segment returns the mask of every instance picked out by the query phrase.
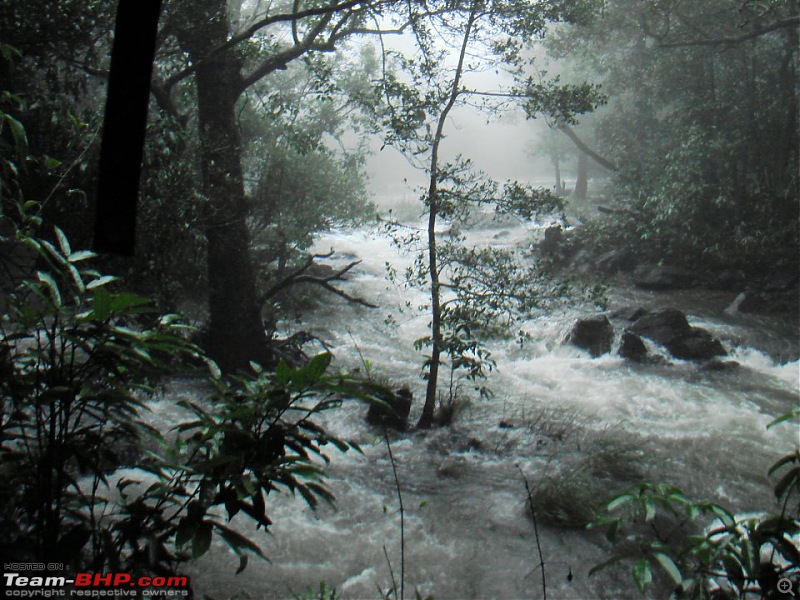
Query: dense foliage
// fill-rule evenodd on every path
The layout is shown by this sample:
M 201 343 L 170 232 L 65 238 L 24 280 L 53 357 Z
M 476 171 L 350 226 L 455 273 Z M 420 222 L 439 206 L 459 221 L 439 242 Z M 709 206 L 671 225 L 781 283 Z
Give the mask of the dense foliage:
M 769 475 L 777 478 L 774 488 L 774 503 L 766 502 L 764 512 L 737 514 L 717 503 L 690 499 L 679 488 L 663 484 L 642 483 L 607 502 L 607 515 L 589 526 L 604 528 L 607 539 L 613 544 L 614 553 L 592 569 L 591 574 L 619 561 L 631 562 L 631 575 L 638 589 L 644 594 L 656 581 L 667 581 L 666 589 L 673 589 L 671 598 L 679 598 L 732 600 L 756 595 L 762 598 L 783 597 L 781 581 L 795 582 L 800 574 L 800 552 L 797 541 L 800 531 L 800 451 L 796 450 L 782 457 L 770 468 Z M 769 427 L 798 417 L 797 410 L 773 421 Z
M 629 247 L 652 259 L 716 268 L 735 267 L 753 274 L 776 268 L 796 269 L 799 185 L 797 64 L 798 60 L 798 9 L 796 1 L 763 2 L 732 0 L 705 2 L 633 2 L 618 0 L 606 2 L 593 20 L 557 30 L 547 46 L 552 55 L 567 61 L 573 71 L 601 84 L 610 105 L 598 115 L 593 131 L 599 153 L 616 166 L 614 195 L 626 210 L 616 213 L 607 225 L 603 244 Z

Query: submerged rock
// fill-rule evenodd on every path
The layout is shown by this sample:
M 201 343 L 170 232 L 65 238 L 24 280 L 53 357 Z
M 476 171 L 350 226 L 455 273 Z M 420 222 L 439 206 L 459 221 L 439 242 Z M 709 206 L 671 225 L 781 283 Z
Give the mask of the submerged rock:
M 727 354 L 720 342 L 704 329 L 691 326 L 683 312 L 671 308 L 649 313 L 641 317 L 628 328 L 629 332 L 648 338 L 666 347 L 674 357 L 686 360 L 708 360 L 718 356 L 723 356 Z
M 709 360 L 700 365 L 699 369 L 702 371 L 717 372 L 727 372 L 734 371 L 740 368 L 741 366 L 739 362 L 731 360 L 723 360 L 716 358 Z
M 393 392 L 381 393 L 380 398 L 386 405 L 371 404 L 366 417 L 367 422 L 373 425 L 381 425 L 393 429 L 403 431 L 407 428 L 407 424 L 413 398 L 412 392 L 407 388 L 402 388 Z
M 567 341 L 580 348 L 588 351 L 594 358 L 610 352 L 614 334 L 613 326 L 605 315 L 596 315 L 590 317 L 582 318 L 577 321 L 573 327 L 568 337 Z

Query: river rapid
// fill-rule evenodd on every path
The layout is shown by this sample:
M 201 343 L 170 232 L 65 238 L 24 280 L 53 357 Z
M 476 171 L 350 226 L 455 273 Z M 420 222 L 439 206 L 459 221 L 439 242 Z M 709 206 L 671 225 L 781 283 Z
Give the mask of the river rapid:
M 452 427 L 390 435 L 405 511 L 405 595 L 412 598 L 415 590 L 438 598 L 542 598 L 542 574 L 522 472 L 536 493 L 554 482 L 589 481 L 589 495 L 604 495 L 644 478 L 678 484 L 689 494 L 745 511 L 774 509 L 767 469 L 775 460 L 798 444 L 798 430 L 787 423 L 767 431 L 766 424 L 799 403 L 797 323 L 783 318 L 724 313 L 737 293 L 698 291 L 675 293 L 644 292 L 611 282 L 608 293 L 609 309 L 636 304 L 650 308 L 674 307 L 686 311 L 691 324 L 704 327 L 720 339 L 739 368 L 728 371 L 703 371 L 694 363 L 672 360 L 669 364 L 637 365 L 611 354 L 596 358 L 562 342 L 570 326 L 588 307 L 564 307 L 523 323 L 529 338 L 522 347 L 513 340 L 497 340 L 488 344 L 498 365 L 488 381 L 495 398 L 482 401 L 465 386 L 464 400 Z M 325 582 L 349 598 L 379 598 L 400 576 L 400 518 L 394 476 L 381 433 L 364 423 L 365 406 L 350 401 L 324 419 L 330 429 L 361 444 L 365 454 L 330 452 L 329 485 L 337 499 L 337 509 L 324 507 L 315 514 L 299 500 L 285 495 L 271 495 L 272 531 L 254 536 L 272 562 L 253 559 L 244 573 L 234 575 L 239 560 L 219 545 L 190 569 L 196 591 L 214 598 L 287 598 Z M 338 369 L 356 368 L 369 358 L 376 376 L 413 389 L 415 400 L 411 416 L 412 424 L 420 413 L 425 384 L 420 378 L 422 359 L 412 342 L 426 333 L 427 316 L 412 309 L 425 302 L 424 292 L 390 283 L 386 277 L 386 262 L 401 270 L 414 258 L 400 253 L 382 232 L 363 228 L 326 233 L 317 244 L 318 251 L 336 250 L 340 267 L 360 258 L 343 289 L 380 305 L 377 310 L 356 306 L 330 296 L 286 326 L 287 330 L 304 329 L 327 341 Z M 548 598 L 640 598 L 623 566 L 588 577 L 590 567 L 608 555 L 608 544 L 599 533 L 563 526 L 543 515 L 539 522 Z M 530 245 L 541 230 L 491 225 L 466 234 L 470 243 L 522 247 Z M 545 512 L 570 514 L 585 497 L 564 494 Z M 203 394 L 189 386 L 173 392 L 189 396 Z

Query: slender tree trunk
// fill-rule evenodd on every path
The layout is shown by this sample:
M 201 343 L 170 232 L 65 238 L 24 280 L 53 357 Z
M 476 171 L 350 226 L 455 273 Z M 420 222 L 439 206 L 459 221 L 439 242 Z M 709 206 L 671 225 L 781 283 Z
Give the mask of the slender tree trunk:
M 224 44 L 228 37 L 228 23 L 225 0 L 206 0 L 193 6 L 194 15 L 178 34 L 182 46 L 196 66 L 195 77 L 198 107 L 198 123 L 201 147 L 202 190 L 207 200 L 205 234 L 208 244 L 208 265 L 210 321 L 205 341 L 206 349 L 224 371 L 229 372 L 246 367 L 251 360 L 263 361 L 266 357 L 266 337 L 257 300 L 255 274 L 249 252 L 249 234 L 246 222 L 247 210 L 241 162 L 242 151 L 235 110 L 242 88 L 241 62 L 232 51 L 211 52 Z
M 554 150 L 552 153 L 552 157 L 555 173 L 555 182 L 556 180 L 555 190 L 556 194 L 561 195 L 564 191 L 564 187 L 562 182 L 560 166 L 560 160 L 557 151 Z
M 445 122 L 459 95 L 466 53 L 476 16 L 478 1 L 473 3 L 464 34 L 459 59 L 452 85 L 449 99 L 439 116 L 432 146 L 428 195 L 429 207 L 428 234 L 429 252 L 429 275 L 431 287 L 431 330 L 432 346 L 425 400 L 422 414 L 418 422 L 419 428 L 429 428 L 433 423 L 438 383 L 438 376 L 443 348 L 442 331 L 442 312 L 441 308 L 439 268 L 435 230 L 438 212 L 439 149 L 444 133 Z
M 588 155 L 580 150 L 578 154 L 577 175 L 574 191 L 572 195 L 574 199 L 582 200 L 586 200 L 588 189 Z

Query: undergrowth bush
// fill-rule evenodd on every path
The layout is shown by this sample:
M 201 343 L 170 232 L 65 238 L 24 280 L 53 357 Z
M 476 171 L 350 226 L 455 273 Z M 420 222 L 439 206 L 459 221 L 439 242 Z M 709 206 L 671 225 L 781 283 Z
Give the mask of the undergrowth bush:
M 775 462 L 768 475 L 778 477 L 774 487 L 774 502 L 770 508 L 756 513 L 738 514 L 717 503 L 691 499 L 679 488 L 661 483 L 642 483 L 611 499 L 606 506 L 606 513 L 589 526 L 604 529 L 607 538 L 613 545 L 614 553 L 591 569 L 590 574 L 619 561 L 631 562 L 631 578 L 643 594 L 659 580 L 665 590 L 672 589 L 671 598 L 731 600 L 747 598 L 786 598 L 787 582 L 796 586 L 800 578 L 800 449 L 796 448 Z M 772 422 L 771 426 L 800 417 L 800 408 Z
M 261 529 L 270 527 L 265 497 L 280 488 L 299 494 L 311 506 L 334 499 L 323 483 L 324 448 L 329 445 L 344 451 L 354 446 L 329 434 L 312 420 L 315 415 L 339 405 L 343 396 L 364 395 L 359 380 L 345 375 L 328 375 L 331 354 L 321 354 L 299 369 L 280 364 L 273 374 L 253 365 L 252 372 L 225 380 L 185 334 L 190 330 L 174 315 L 155 315 L 148 299 L 114 289 L 116 280 L 85 266 L 94 257 L 90 251 L 72 251 L 64 234 L 56 229 L 57 245 L 17 229 L 15 242 L 35 251 L 37 266 L 35 277 L 21 279 L 8 296 L 0 325 L 0 409 L 0 495 L 3 521 L 2 552 L 6 559 L 62 562 L 78 567 L 172 574 L 184 561 L 204 555 L 216 535 L 240 557 L 243 570 L 249 555 L 264 556 L 259 546 L 229 524 L 239 514 Z M 210 364 L 211 402 L 181 403 L 195 418 L 177 425 L 170 440 L 147 422 L 147 400 L 159 375 L 204 363 Z
M 118 279 L 93 269 L 94 252 L 72 249 L 66 235 L 56 226 L 48 240 L 44 238 L 39 203 L 27 200 L 17 175 L 31 161 L 23 124 L 6 112 L 0 112 L 0 141 L 0 283 L 5 291 L 0 306 L 0 552 L 5 562 L 61 563 L 70 568 L 160 575 L 177 573 L 183 563 L 207 553 L 215 537 L 228 545 L 245 569 L 249 555 L 265 556 L 243 524 L 268 529 L 267 494 L 282 489 L 299 495 L 312 507 L 334 500 L 323 481 L 327 447 L 347 450 L 355 446 L 328 434 L 314 419 L 319 413 L 339 406 L 345 396 L 371 400 L 376 389 L 347 374 L 328 374 L 331 357 L 327 352 L 294 369 L 282 363 L 271 373 L 254 364 L 250 372 L 226 379 L 190 338 L 191 329 L 175 314 L 160 315 L 149 299 L 120 289 Z M 147 422 L 150 402 L 170 400 L 154 398 L 158 379 L 175 371 L 208 378 L 209 398 L 183 404 L 193 417 L 165 434 Z

